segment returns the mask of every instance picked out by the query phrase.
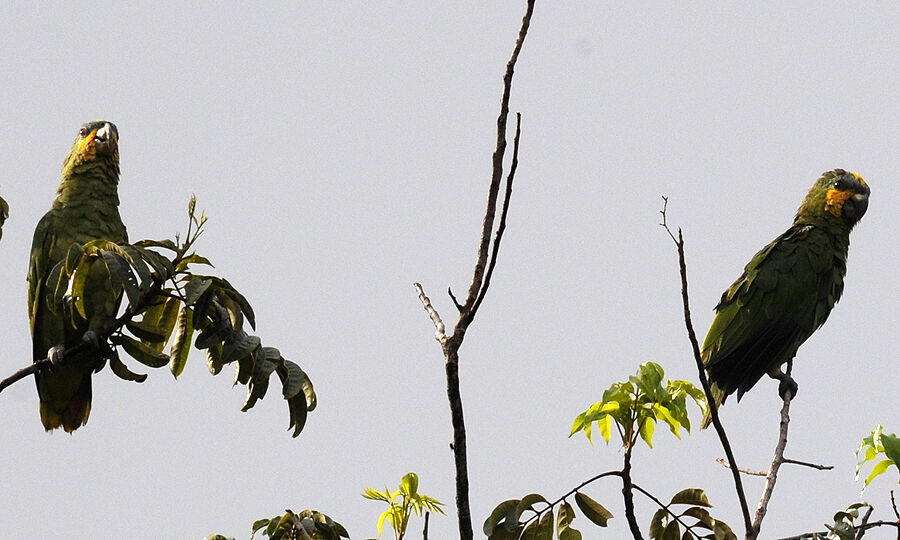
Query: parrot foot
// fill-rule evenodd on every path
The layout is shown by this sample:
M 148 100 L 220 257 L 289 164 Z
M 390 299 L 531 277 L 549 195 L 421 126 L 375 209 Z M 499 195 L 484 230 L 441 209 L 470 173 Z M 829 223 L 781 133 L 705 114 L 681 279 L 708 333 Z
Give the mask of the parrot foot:
M 99 350 L 101 348 L 101 344 L 97 333 L 91 330 L 86 331 L 82 337 L 82 341 L 87 343 L 91 345 L 95 350 Z
M 779 380 L 779 387 L 778 391 L 779 395 L 782 399 L 792 399 L 797 396 L 798 385 L 794 379 L 789 375 L 780 372 L 773 377 Z
M 65 348 L 63 345 L 57 345 L 48 350 L 47 357 L 50 361 L 52 367 L 57 367 L 63 364 L 63 355 Z

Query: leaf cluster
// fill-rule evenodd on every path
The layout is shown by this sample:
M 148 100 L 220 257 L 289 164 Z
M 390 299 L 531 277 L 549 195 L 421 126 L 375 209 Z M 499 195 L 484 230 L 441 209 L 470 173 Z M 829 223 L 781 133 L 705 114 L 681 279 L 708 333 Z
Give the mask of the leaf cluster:
M 657 421 L 663 421 L 674 435 L 679 438 L 681 426 L 690 433 L 690 424 L 686 403 L 689 396 L 705 414 L 708 406 L 704 393 L 690 382 L 681 380 L 668 380 L 663 387 L 664 372 L 661 366 L 652 361 L 640 365 L 636 375 L 630 376 L 628 381 L 614 383 L 603 394 L 602 399 L 577 416 L 573 424 L 570 436 L 582 430 L 591 443 L 594 422 L 605 442 L 609 443 L 613 425 L 617 428 L 624 448 L 629 449 L 636 443 L 638 433 L 648 446 L 652 448 L 652 438 Z
M 876 477 L 886 472 L 891 465 L 896 469 L 900 469 L 900 438 L 894 434 L 883 434 L 883 426 L 879 424 L 871 434 L 863 439 L 856 452 L 858 462 L 856 468 L 856 477 L 857 481 L 864 464 L 874 461 L 880 456 L 884 458 L 877 462 L 864 482 L 863 491 L 871 482 Z
M 650 538 L 654 540 L 688 540 L 692 538 L 701 538 L 715 540 L 737 540 L 737 536 L 727 524 L 713 518 L 707 508 L 712 507 L 703 489 L 689 488 L 681 491 L 674 495 L 668 504 L 656 511 L 651 520 L 649 531 Z M 675 505 L 689 505 L 686 509 L 677 514 L 671 507 Z M 703 529 L 710 532 L 701 534 L 696 529 Z
M 554 532 L 559 540 L 581 540 L 583 534 L 571 525 L 576 516 L 574 508 L 566 497 L 553 503 L 548 502 L 545 497 L 537 493 L 532 493 L 520 499 L 510 499 L 499 504 L 484 522 L 483 531 L 489 540 L 553 540 Z M 614 516 L 604 506 L 584 493 L 576 491 L 571 495 L 581 513 L 595 525 L 606 528 L 608 520 Z M 554 508 L 557 514 L 554 520 Z
M 108 324 L 109 313 L 116 313 L 123 296 L 128 301 L 124 315 L 114 321 L 104 335 L 112 346 L 106 352 L 112 371 L 123 380 L 143 382 L 148 375 L 134 372 L 119 359 L 118 346 L 138 362 L 150 368 L 168 367 L 176 379 L 184 370 L 192 339 L 195 348 L 205 351 L 208 370 L 215 375 L 227 364 L 236 363 L 235 384 L 248 385 L 248 394 L 241 411 L 247 411 L 267 393 L 270 375 L 275 372 L 281 380 L 283 397 L 287 399 L 293 436 L 298 436 L 305 424 L 308 412 L 315 408 L 316 396 L 310 379 L 298 365 L 283 358 L 277 348 L 262 346 L 259 337 L 248 334 L 243 328 L 245 320 L 255 330 L 255 313 L 246 298 L 223 277 L 195 273 L 192 266 L 212 264 L 191 249 L 203 230 L 205 215 L 196 215 L 196 199 L 192 198 L 189 205 L 189 224 L 186 240 L 145 240 L 131 244 L 119 244 L 104 240 L 95 240 L 83 245 L 73 244 L 64 259 L 52 269 L 48 277 L 48 306 L 61 306 L 74 327 L 95 329 Z
M 366 487 L 362 496 L 367 499 L 386 502 L 390 507 L 380 515 L 377 526 L 379 539 L 381 537 L 384 523 L 387 519 L 393 530 L 396 540 L 401 540 L 405 535 L 410 519 L 410 515 L 414 512 L 416 516 L 420 516 L 427 511 L 443 514 L 443 503 L 433 498 L 418 492 L 419 479 L 416 473 L 410 472 L 402 477 L 398 490 L 392 492 L 386 487 L 384 492 Z
M 311 539 L 336 540 L 343 538 L 350 538 L 348 533 L 342 525 L 323 513 L 308 509 L 295 513 L 286 508 L 284 515 L 276 516 L 270 519 L 259 519 L 252 524 L 251 539 L 260 531 L 271 540 L 307 540 Z
M 2 227 L 9 215 L 9 207 L 7 202 L 0 196 L 0 238 L 2 238 Z

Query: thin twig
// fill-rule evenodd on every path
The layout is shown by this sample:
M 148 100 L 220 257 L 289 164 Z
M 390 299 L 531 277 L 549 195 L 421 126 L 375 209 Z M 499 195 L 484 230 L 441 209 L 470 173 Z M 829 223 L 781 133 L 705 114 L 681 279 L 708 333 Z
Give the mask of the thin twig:
M 414 286 L 422 303 L 424 308 L 433 322 L 436 328 L 435 335 L 435 339 L 442 344 L 446 341 L 447 337 L 445 333 L 445 326 L 440 316 L 432 304 L 429 298 L 425 294 L 421 285 L 417 281 Z
M 431 512 L 425 511 L 424 518 L 423 536 L 423 540 L 428 540 L 428 529 L 430 513 Z
M 753 523 L 754 538 L 758 535 L 761 528 L 761 524 L 767 512 L 767 507 L 771 497 L 777 479 L 777 475 L 781 465 L 784 461 L 784 452 L 787 442 L 788 429 L 790 420 L 789 412 L 792 396 L 791 392 L 785 392 L 780 415 L 780 429 L 778 442 L 776 446 L 775 453 L 766 478 L 766 483 L 761 497 L 758 504 Z M 785 376 L 789 378 L 792 366 L 792 361 L 788 361 Z
M 755 538 L 755 534 L 751 520 L 748 506 L 742 483 L 740 470 L 737 464 L 727 436 L 719 418 L 718 411 L 705 370 L 700 352 L 700 347 L 691 320 L 683 234 L 679 227 L 677 239 L 667 224 L 667 197 L 663 197 L 664 206 L 661 211 L 662 219 L 661 225 L 673 240 L 677 247 L 682 289 L 682 298 L 685 324 L 698 371 L 699 378 L 707 400 L 712 421 L 724 450 L 731 470 L 745 525 L 747 538 Z
M 898 512 L 898 507 L 897 507 L 894 495 L 894 490 L 890 490 L 890 496 L 892 508 L 894 513 L 897 518 L 898 522 L 900 522 L 900 512 Z
M 819 470 L 833 470 L 834 466 L 818 464 L 785 458 L 782 461 L 783 464 L 790 464 L 807 467 Z M 769 473 L 765 471 L 752 470 L 744 468 L 739 468 L 739 471 L 743 474 L 751 476 L 759 476 L 764 477 Z M 715 460 L 727 469 L 731 466 L 722 458 L 719 458 Z
M 497 141 L 492 160 L 492 176 L 485 215 L 482 226 L 481 240 L 473 276 L 464 305 L 469 308 L 473 306 L 479 296 L 484 283 L 483 278 L 488 260 L 488 254 L 500 185 L 503 175 L 503 162 L 507 143 L 506 138 L 507 120 L 509 112 L 509 102 L 515 65 L 527 34 L 534 7 L 534 0 L 528 0 L 526 12 L 523 18 L 518 37 L 512 54 L 507 64 L 503 80 L 504 85 L 501 100 L 501 106 L 497 121 Z M 469 317 L 474 317 L 474 312 L 468 312 Z
M 514 138 L 513 153 L 510 169 L 507 178 L 505 192 L 501 212 L 500 220 L 494 237 L 493 246 L 487 270 L 481 290 L 472 308 L 473 313 L 478 310 L 485 295 L 489 287 L 492 275 L 497 261 L 501 240 L 506 227 L 506 222 L 510 200 L 511 199 L 513 182 L 518 163 L 519 144 L 521 129 L 521 113 L 516 113 L 516 130 Z
M 867 509 L 861 521 L 861 523 L 857 530 L 855 537 L 855 540 L 861 540 L 864 536 L 866 532 L 866 526 L 870 517 L 874 510 L 874 506 L 868 505 Z
M 785 458 L 781 462 L 785 464 L 790 464 L 807 467 L 819 470 L 833 470 L 835 466 L 828 465 L 824 465 L 807 462 Z
M 762 471 L 754 470 L 743 468 L 738 468 L 739 472 L 746 475 L 751 476 L 756 476 L 765 477 L 768 473 L 766 471 Z M 730 466 L 726 460 L 722 458 L 717 458 L 716 461 L 726 468 L 730 468 Z

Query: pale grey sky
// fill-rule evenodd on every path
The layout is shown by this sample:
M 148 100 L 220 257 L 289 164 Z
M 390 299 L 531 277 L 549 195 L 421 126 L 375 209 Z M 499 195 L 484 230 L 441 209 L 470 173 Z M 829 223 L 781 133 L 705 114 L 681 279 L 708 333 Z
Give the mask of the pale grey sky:
M 180 3 L 7 5 L 0 20 L 0 64 L 7 143 L 0 148 L 0 191 L 12 209 L 0 243 L 0 332 L 5 339 L 1 376 L 30 362 L 24 281 L 32 230 L 55 196 L 62 162 L 81 122 L 102 117 L 117 123 L 121 138 L 121 211 L 132 239 L 170 237 L 185 228 L 186 201 L 194 192 L 211 220 L 197 249 L 253 303 L 260 337 L 309 372 L 320 400 L 299 439 L 289 438 L 287 408 L 275 390 L 249 413 L 239 413 L 245 389 L 231 387 L 231 373 L 210 377 L 201 355 L 192 355 L 180 380 L 159 369 L 142 385 L 123 382 L 106 370 L 94 377 L 94 405 L 89 424 L 72 435 L 42 431 L 34 385 L 24 380 L 0 394 L 0 537 L 197 539 L 214 532 L 246 538 L 253 520 L 310 506 L 345 523 L 353 538 L 372 537 L 382 507 L 359 496 L 364 487 L 395 486 L 404 472 L 417 471 L 422 491 L 447 503 L 452 515 L 431 519 L 431 538 L 455 537 L 451 436 L 441 352 L 411 283 L 420 280 L 445 318 L 454 311 L 444 290 L 464 291 L 471 274 L 490 170 L 501 81 L 525 4 L 508 2 L 284 2 L 186 8 Z M 520 161 L 505 240 L 491 289 L 461 349 L 461 377 L 468 431 L 473 517 L 477 528 L 497 502 L 536 491 L 555 498 L 593 474 L 621 466 L 621 452 L 568 434 L 573 418 L 647 359 L 662 363 L 669 377 L 697 380 L 682 322 L 675 250 L 657 222 L 661 195 L 669 195 L 669 221 L 685 230 L 695 326 L 703 337 L 718 298 L 755 251 L 786 229 L 806 191 L 821 172 L 839 167 L 860 172 L 873 190 L 869 213 L 853 233 L 844 298 L 823 328 L 800 351 L 793 372 L 801 388 L 793 408 L 788 457 L 835 465 L 835 471 L 783 468 L 764 528 L 765 538 L 822 528 L 834 512 L 859 499 L 852 450 L 878 422 L 900 432 L 896 397 L 898 236 L 889 222 L 899 173 L 900 6 L 801 2 L 792 4 L 539 2 L 517 69 L 510 110 L 523 113 Z M 741 528 L 729 473 L 714 461 L 723 454 L 713 432 L 696 432 L 678 442 L 660 426 L 654 448 L 635 451 L 635 481 L 666 500 L 682 487 L 705 487 L 715 505 L 714 514 Z M 779 403 L 774 382 L 764 379 L 740 404 L 730 401 L 722 413 L 741 466 L 766 468 L 776 441 Z M 607 532 L 575 521 L 587 539 L 627 535 L 618 484 L 611 481 L 586 490 L 616 514 Z M 865 496 L 888 518 L 891 477 L 877 480 Z M 647 529 L 653 505 L 637 497 L 641 526 Z M 754 505 L 763 483 L 747 478 L 748 496 Z

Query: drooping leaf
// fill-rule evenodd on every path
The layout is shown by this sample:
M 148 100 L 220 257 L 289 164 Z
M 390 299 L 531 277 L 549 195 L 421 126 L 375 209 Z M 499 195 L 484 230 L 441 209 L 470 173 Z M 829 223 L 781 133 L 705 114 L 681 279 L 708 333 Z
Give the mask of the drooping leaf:
M 712 507 L 704 491 L 698 488 L 688 488 L 682 490 L 674 495 L 669 504 L 686 504 L 707 507 Z
M 607 522 L 614 515 L 599 503 L 588 496 L 580 492 L 575 492 L 575 499 L 576 503 L 583 515 L 595 524 L 605 528 Z
M 895 465 L 900 469 L 900 438 L 895 435 L 882 433 L 881 437 L 881 441 L 884 448 L 884 452 L 887 457 L 892 460 Z
M 223 351 L 223 363 L 230 363 L 247 357 L 260 346 L 260 339 L 256 336 L 249 335 L 243 333 L 230 342 L 226 342 Z
M 126 327 L 132 334 L 146 343 L 151 344 L 156 344 L 162 342 L 165 338 L 161 329 L 155 326 L 151 326 L 146 324 L 142 321 L 131 320 L 131 321 L 126 322 Z
M 177 318 L 169 356 L 170 360 L 169 365 L 170 371 L 175 378 L 181 375 L 184 369 L 190 348 L 190 344 L 193 331 L 191 309 L 183 304 L 180 310 Z
M 662 536 L 662 540 L 680 540 L 681 535 L 680 526 L 676 520 L 671 520 L 668 524 L 663 532 Z
M 510 510 L 514 510 L 521 500 L 518 499 L 509 499 L 511 500 L 506 500 L 497 505 L 485 521 L 483 525 L 483 532 L 486 536 L 490 537 L 498 527 L 505 519 Z
M 126 353 L 141 363 L 149 367 L 156 368 L 163 367 L 169 363 L 169 356 L 160 352 L 149 346 L 126 335 L 112 335 L 109 340 L 114 344 L 122 346 Z
M 129 369 L 120 359 L 117 353 L 114 351 L 109 357 L 110 366 L 114 374 L 123 380 L 141 383 L 145 381 L 148 375 L 144 374 L 138 374 L 131 371 Z

